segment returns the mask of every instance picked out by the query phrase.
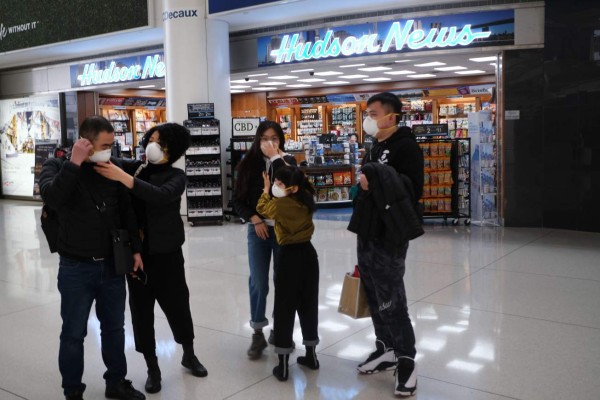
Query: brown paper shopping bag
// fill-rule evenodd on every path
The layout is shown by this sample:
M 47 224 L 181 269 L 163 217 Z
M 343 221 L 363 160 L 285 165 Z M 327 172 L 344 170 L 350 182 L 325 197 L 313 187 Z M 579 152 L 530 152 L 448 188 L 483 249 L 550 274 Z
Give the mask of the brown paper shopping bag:
M 352 276 L 350 273 L 346 273 L 344 277 L 343 285 L 338 310 L 338 312 L 349 316 L 355 319 L 370 317 L 370 314 L 367 298 L 360 278 Z

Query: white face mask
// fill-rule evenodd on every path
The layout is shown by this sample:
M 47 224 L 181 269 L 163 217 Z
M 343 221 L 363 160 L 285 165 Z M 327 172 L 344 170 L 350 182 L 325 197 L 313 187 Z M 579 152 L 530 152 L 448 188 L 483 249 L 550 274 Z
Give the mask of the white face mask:
M 368 116 L 364 119 L 363 124 L 363 130 L 369 135 L 375 137 L 377 137 L 379 130 L 377 123 L 377 120 L 376 120 L 370 117 L 372 116 Z
M 146 147 L 145 152 L 146 158 L 149 162 L 153 164 L 157 164 L 164 160 L 164 153 L 162 149 L 158 143 L 156 142 L 150 142 Z
M 272 189 L 273 196 L 279 198 L 286 197 L 288 194 L 286 189 L 283 189 L 276 184 L 273 184 Z
M 88 159 L 92 162 L 107 162 L 110 160 L 111 154 L 111 149 L 106 149 L 108 150 L 97 151 L 92 154 Z

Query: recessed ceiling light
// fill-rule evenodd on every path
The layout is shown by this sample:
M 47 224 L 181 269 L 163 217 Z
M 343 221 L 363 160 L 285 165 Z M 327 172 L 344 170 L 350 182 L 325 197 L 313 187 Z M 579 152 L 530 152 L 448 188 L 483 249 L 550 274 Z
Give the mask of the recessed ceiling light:
M 269 75 L 267 74 L 269 73 L 261 73 L 257 74 L 252 74 L 246 75 L 249 77 L 265 76 Z
M 137 87 L 141 89 L 149 88 L 153 88 L 156 86 L 154 85 L 144 85 Z
M 165 90 L 167 88 L 163 87 L 162 86 L 161 90 Z
M 481 70 L 468 70 L 466 71 L 456 71 L 455 74 L 467 75 L 471 74 L 475 74 L 486 73 L 485 71 Z
M 297 79 L 298 77 L 299 76 L 286 75 L 282 75 L 280 76 L 272 76 L 267 78 L 270 79 L 279 79 L 284 80 L 293 79 Z
M 358 64 L 344 65 L 339 66 L 339 68 L 347 68 L 363 66 L 365 65 L 363 62 L 362 64 Z
M 270 85 L 286 85 L 286 82 L 265 82 L 263 83 L 259 83 L 259 85 L 269 86 Z
M 359 70 L 368 72 L 383 71 L 389 70 L 393 69 L 389 67 L 378 66 L 376 67 L 371 67 L 359 68 Z
M 340 75 L 344 74 L 342 72 L 332 71 L 325 71 L 323 72 L 315 72 L 314 75 L 319 76 L 329 76 Z
M 495 67 L 497 66 L 497 63 L 491 63 L 489 64 Z
M 229 82 L 231 83 L 253 83 L 258 82 L 258 80 L 246 79 L 241 79 L 237 80 L 233 80 Z
M 294 73 L 303 72 L 313 71 L 315 69 L 310 68 L 308 69 L 293 70 L 290 72 Z
M 326 79 L 316 78 L 309 78 L 305 79 L 300 79 L 297 81 L 302 82 L 324 82 L 325 80 Z
M 405 70 L 401 70 L 397 71 L 392 71 L 384 72 L 384 74 L 395 75 L 406 75 L 413 74 L 417 73 L 415 71 Z
M 298 88 L 306 87 L 310 87 L 313 85 L 307 84 L 291 84 L 293 85 L 288 85 L 285 87 Z
M 383 77 L 374 77 L 376 78 L 372 78 L 362 79 L 365 81 L 373 81 L 371 82 L 380 81 L 387 81 L 391 80 L 391 78 Z
M 437 75 L 433 74 L 417 74 L 413 75 L 407 75 L 408 77 L 413 78 L 423 78 L 434 77 Z
M 435 70 L 442 71 L 451 71 L 464 70 L 468 69 L 466 67 L 458 66 L 452 66 L 448 67 L 442 67 L 434 68 Z
M 481 62 L 496 61 L 498 57 L 494 56 L 486 56 L 488 57 L 483 57 L 471 58 L 468 60 L 475 62 Z
M 442 62 L 435 61 L 433 62 L 426 63 L 420 64 L 415 64 L 416 67 L 433 67 L 446 65 L 446 64 Z
M 230 90 L 230 93 L 243 93 L 246 91 L 242 90 Z
M 324 84 L 333 85 L 338 85 L 351 83 L 347 81 L 331 81 L 329 82 L 324 82 Z
M 252 86 L 246 85 L 233 85 L 229 87 L 232 89 L 242 89 L 249 88 Z
M 275 90 L 278 88 L 276 87 L 269 87 L 264 86 L 260 87 L 256 87 L 252 88 L 252 90 L 265 91 L 271 90 Z
M 355 79 L 366 78 L 370 77 L 367 75 L 363 75 L 358 74 L 354 75 L 346 75 L 340 76 L 340 78 L 345 79 Z
M 400 63 L 411 62 L 414 60 L 395 60 L 395 63 Z

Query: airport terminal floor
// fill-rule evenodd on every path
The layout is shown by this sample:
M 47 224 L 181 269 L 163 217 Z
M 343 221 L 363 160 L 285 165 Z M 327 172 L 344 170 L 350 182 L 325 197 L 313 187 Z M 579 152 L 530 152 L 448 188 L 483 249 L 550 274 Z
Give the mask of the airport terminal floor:
M 418 387 L 416 399 L 502 400 L 507 399 L 599 399 L 600 387 L 600 234 L 545 229 L 447 226 L 428 224 L 424 236 L 410 243 L 405 280 L 417 345 Z M 209 372 L 207 378 L 195 378 L 180 366 L 181 348 L 175 343 L 163 313 L 157 308 L 157 352 L 163 376 L 162 391 L 146 398 L 177 400 L 200 399 L 393 399 L 393 371 L 366 376 L 357 375 L 356 367 L 374 348 L 374 335 L 370 319 L 354 320 L 337 312 L 342 280 L 356 263 L 355 236 L 347 231 L 344 213 L 318 213 L 313 241 L 318 252 L 320 265 L 319 328 L 321 342 L 317 349 L 321 367 L 317 372 L 296 365 L 296 356 L 304 353 L 300 345 L 290 359 L 290 380 L 281 383 L 270 373 L 278 360 L 271 345 L 257 362 L 249 360 L 245 354 L 250 342 L 246 226 L 231 222 L 217 227 L 187 227 L 184 250 L 196 339 L 196 353 Z M 0 400 L 62 400 L 57 359 L 61 321 L 59 313 L 60 299 L 56 286 L 58 256 L 50 254 L 38 224 L 40 204 L 2 200 L 0 204 Z M 99 324 L 92 310 L 85 345 L 85 399 L 104 399 L 103 365 L 99 348 L 100 337 Z M 126 312 L 126 349 L 129 379 L 142 391 L 146 377 L 144 357 L 134 351 L 130 314 Z M 295 342 L 301 344 L 300 326 L 296 323 Z M 267 310 L 272 309 L 272 289 Z

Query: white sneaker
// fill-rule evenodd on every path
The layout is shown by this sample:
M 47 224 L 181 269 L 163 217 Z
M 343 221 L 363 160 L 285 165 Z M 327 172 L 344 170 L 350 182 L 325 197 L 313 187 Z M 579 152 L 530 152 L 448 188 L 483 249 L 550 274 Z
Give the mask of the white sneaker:
M 417 385 L 417 366 L 414 360 L 408 357 L 399 357 L 395 373 L 395 387 L 394 394 L 403 397 L 408 397 L 413 395 L 416 393 Z
M 363 374 L 370 374 L 382 371 L 396 369 L 397 360 L 393 348 L 386 348 L 385 344 L 380 340 L 376 340 L 376 349 L 365 361 L 358 365 L 357 370 Z

